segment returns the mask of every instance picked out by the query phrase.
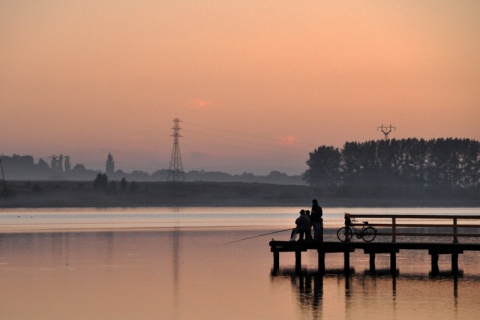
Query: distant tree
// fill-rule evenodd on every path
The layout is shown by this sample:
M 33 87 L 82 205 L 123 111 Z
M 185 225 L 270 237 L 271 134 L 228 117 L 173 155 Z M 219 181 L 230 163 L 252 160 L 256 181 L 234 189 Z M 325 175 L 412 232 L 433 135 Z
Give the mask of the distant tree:
M 134 181 L 133 180 L 130 184 L 129 188 L 129 192 L 132 193 L 134 193 L 138 191 L 138 184 Z
M 116 193 L 117 191 L 117 185 L 115 181 L 113 180 L 112 181 L 111 180 L 109 184 L 109 188 L 108 188 L 110 193 Z
M 46 168 L 34 163 L 33 156 L 29 155 L 24 156 L 15 154 L 11 156 L 0 155 L 1 160 L 3 165 L 5 177 L 8 180 L 30 180 L 45 179 L 48 177 L 50 169 L 48 167 Z
M 276 183 L 287 182 L 289 177 L 288 176 L 286 173 L 283 173 L 279 171 L 272 171 L 268 174 L 270 175 L 267 175 L 265 180 L 270 183 Z
M 467 187 L 480 187 L 480 144 L 478 141 L 468 140 L 464 142 L 464 147 L 462 157 L 462 175 L 463 177 L 462 184 Z
M 108 178 L 109 177 L 105 174 L 98 173 L 94 181 L 94 188 L 97 189 L 107 189 Z
M 84 165 L 82 164 L 76 164 L 73 168 L 72 170 L 75 171 L 79 172 L 86 171 L 86 169 Z
M 48 168 L 49 170 L 49 166 L 47 162 L 41 158 L 40 158 L 37 163 L 37 166 L 40 168 Z
M 117 179 L 126 178 L 130 175 L 129 174 L 125 172 L 124 171 L 119 169 L 115 171 L 114 175 Z
M 40 158 L 37 163 L 36 166 L 36 175 L 35 175 L 37 179 L 45 179 L 50 175 L 51 171 L 51 170 L 47 162 Z M 34 177 L 32 174 L 32 178 Z
M 255 182 L 256 180 L 256 178 L 254 174 L 249 172 L 243 172 L 240 178 L 238 179 L 242 182 Z
M 340 169 L 342 176 L 342 181 L 350 184 L 354 184 L 358 182 L 360 177 L 363 166 L 361 156 L 361 150 L 359 144 L 355 142 L 347 142 L 341 152 L 340 163 Z M 318 166 L 316 158 L 310 157 L 310 163 L 308 162 L 309 167 Z
M 455 188 L 467 188 L 480 186 L 480 143 L 474 140 L 448 138 L 450 139 L 433 139 L 429 141 L 414 139 L 368 141 L 360 143 L 356 142 L 346 142 L 341 152 L 332 147 L 323 146 L 310 153 L 310 158 L 307 162 L 309 168 L 304 175 L 304 179 L 311 185 L 326 185 L 331 184 L 381 186 L 387 185 L 407 188 L 433 186 Z
M 306 162 L 309 168 L 304 175 L 304 180 L 308 182 L 311 185 L 319 186 L 322 185 L 331 185 L 340 183 L 340 174 L 341 155 L 339 150 L 331 146 L 321 146 L 310 153 L 310 159 Z
M 95 171 L 84 168 L 86 167 L 82 164 L 76 164 L 73 168 L 73 169 L 68 172 L 67 175 L 68 178 L 74 180 L 82 180 L 86 181 L 94 179 L 98 173 L 98 171 Z
M 210 172 L 206 172 L 203 174 L 205 178 L 204 181 L 210 181 L 223 182 L 232 181 L 232 180 L 234 177 L 238 179 L 235 181 L 241 181 L 240 176 L 233 176 L 227 173 L 222 172 L 218 171 L 208 171 Z
M 122 178 L 120 182 L 120 188 L 121 192 L 126 192 L 127 188 L 127 182 L 125 178 Z
M 132 179 L 135 179 L 139 181 L 148 181 L 150 180 L 150 176 L 147 172 L 136 170 L 134 171 L 132 171 L 132 173 L 130 175 Z
M 152 179 L 155 181 L 166 181 L 167 179 L 169 170 L 167 169 L 156 170 L 152 175 Z M 186 178 L 187 180 L 188 175 L 187 173 Z

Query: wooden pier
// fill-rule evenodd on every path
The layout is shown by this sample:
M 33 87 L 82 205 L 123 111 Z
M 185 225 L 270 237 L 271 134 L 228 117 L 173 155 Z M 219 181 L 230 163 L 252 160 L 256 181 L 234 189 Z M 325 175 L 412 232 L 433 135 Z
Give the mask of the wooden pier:
M 271 241 L 270 246 L 274 256 L 274 271 L 278 271 L 280 266 L 280 252 L 295 252 L 295 268 L 298 273 L 301 273 L 302 264 L 301 260 L 302 252 L 309 250 L 316 250 L 318 253 L 318 269 L 320 273 L 325 273 L 325 257 L 327 253 L 344 253 L 344 273 L 350 273 L 350 254 L 359 249 L 370 256 L 369 272 L 375 273 L 375 258 L 376 254 L 385 253 L 390 254 L 390 274 L 395 275 L 397 271 L 396 254 L 402 250 L 426 250 L 431 257 L 431 274 L 435 275 L 439 274 L 438 260 L 440 254 L 450 254 L 452 263 L 452 274 L 458 274 L 458 255 L 464 253 L 464 251 L 480 251 L 480 244 L 444 243 L 425 243 L 421 242 L 409 243 L 375 242 L 368 243 L 364 242 L 331 242 L 309 241 L 298 241 L 294 242 L 286 241 Z
M 440 216 L 388 215 L 348 215 L 352 218 L 366 218 L 370 220 L 368 225 L 377 228 L 379 237 L 391 237 L 391 241 L 382 241 L 364 242 L 360 240 L 349 242 L 332 241 L 326 242 L 316 240 L 306 241 L 277 241 L 273 240 L 269 243 L 274 260 L 273 271 L 278 272 L 280 265 L 280 252 L 295 252 L 295 269 L 297 273 L 301 273 L 302 265 L 302 253 L 311 250 L 316 250 L 318 254 L 318 269 L 320 273 L 325 273 L 325 258 L 327 253 L 344 253 L 344 265 L 343 272 L 348 275 L 351 271 L 350 262 L 350 254 L 358 249 L 369 255 L 369 272 L 376 273 L 375 260 L 376 254 L 390 254 L 390 274 L 397 275 L 397 261 L 396 257 L 400 250 L 424 250 L 431 256 L 431 275 L 438 275 L 440 271 L 438 265 L 439 255 L 451 254 L 451 272 L 455 275 L 459 274 L 458 256 L 466 251 L 480 251 L 480 243 L 459 243 L 459 237 L 480 237 L 480 216 Z M 440 237 L 451 239 L 451 242 L 425 242 L 421 240 L 427 237 Z M 397 242 L 397 237 L 407 236 L 417 241 Z M 364 225 L 358 222 L 357 226 Z M 471 223 L 474 219 L 476 223 Z

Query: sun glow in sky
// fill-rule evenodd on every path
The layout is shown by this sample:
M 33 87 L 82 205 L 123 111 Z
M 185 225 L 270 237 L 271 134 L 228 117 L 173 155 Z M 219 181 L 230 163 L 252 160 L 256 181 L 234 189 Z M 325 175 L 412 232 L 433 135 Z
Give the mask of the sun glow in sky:
M 345 142 L 382 139 L 383 134 L 376 129 L 383 124 L 396 126 L 391 138 L 480 138 L 480 2 L 475 0 L 446 1 L 430 0 L 393 1 L 176 1 L 125 0 L 41 1 L 0 0 L 0 68 L 1 154 L 31 154 L 37 159 L 60 154 L 69 155 L 73 164 L 80 163 L 91 169 L 104 169 L 107 153 L 113 153 L 117 169 L 153 171 L 168 168 L 173 142 L 172 135 L 173 118 L 181 118 L 182 136 L 180 143 L 184 169 L 264 174 L 274 170 L 298 175 L 305 170 L 309 152 L 321 145 L 342 146 Z

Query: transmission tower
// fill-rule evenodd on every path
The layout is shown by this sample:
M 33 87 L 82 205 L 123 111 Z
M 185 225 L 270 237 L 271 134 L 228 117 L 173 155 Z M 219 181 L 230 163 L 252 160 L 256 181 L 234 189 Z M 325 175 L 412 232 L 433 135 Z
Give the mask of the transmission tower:
M 384 133 L 384 139 L 387 140 L 388 140 L 388 136 L 391 131 L 397 129 L 390 124 L 388 127 L 382 124 L 381 126 L 377 128 L 377 131 L 380 130 Z
M 167 179 L 167 181 L 177 182 L 178 181 L 184 181 L 185 179 L 180 151 L 179 138 L 182 137 L 179 132 L 181 128 L 180 128 L 179 124 L 180 120 L 177 118 L 174 119 L 173 134 L 170 136 L 173 136 L 174 140 L 169 169 Z

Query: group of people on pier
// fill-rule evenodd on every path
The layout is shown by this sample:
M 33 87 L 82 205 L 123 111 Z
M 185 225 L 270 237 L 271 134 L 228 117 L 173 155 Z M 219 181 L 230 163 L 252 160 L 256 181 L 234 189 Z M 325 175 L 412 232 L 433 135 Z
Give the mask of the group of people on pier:
M 312 233 L 311 231 L 313 227 L 313 240 L 323 241 L 323 212 L 321 207 L 316 199 L 312 199 L 312 206 L 311 210 L 300 210 L 300 216 L 295 220 L 296 227 L 292 231 L 290 241 L 295 241 L 297 235 L 299 235 L 299 240 L 312 240 Z

